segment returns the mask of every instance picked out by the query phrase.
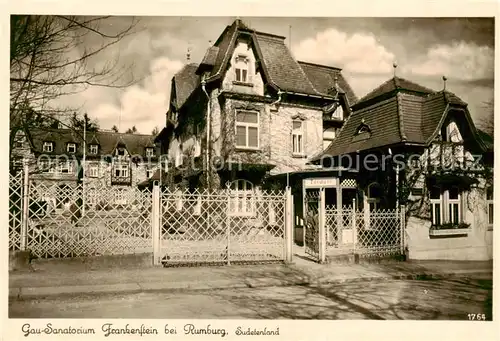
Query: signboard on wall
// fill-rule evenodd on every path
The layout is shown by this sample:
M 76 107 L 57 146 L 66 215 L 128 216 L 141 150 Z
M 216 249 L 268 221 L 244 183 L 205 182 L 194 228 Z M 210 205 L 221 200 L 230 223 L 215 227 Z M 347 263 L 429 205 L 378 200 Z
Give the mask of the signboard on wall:
M 338 186 L 338 179 L 336 178 L 311 178 L 307 179 L 303 179 L 303 186 L 305 189 L 312 188 L 334 188 Z

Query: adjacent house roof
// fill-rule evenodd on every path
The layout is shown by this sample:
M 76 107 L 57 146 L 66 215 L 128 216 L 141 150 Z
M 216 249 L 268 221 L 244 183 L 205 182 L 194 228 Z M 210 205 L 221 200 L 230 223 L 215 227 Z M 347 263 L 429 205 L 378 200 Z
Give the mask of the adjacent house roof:
M 347 98 L 349 107 L 357 102 L 357 98 L 354 92 L 342 74 L 340 68 L 321 65 L 300 61 L 299 64 L 306 74 L 308 78 L 312 83 L 316 90 L 325 95 L 331 95 L 331 91 L 335 86 L 336 80 L 339 92 L 345 94 Z
M 181 108 L 187 100 L 193 91 L 197 88 L 200 83 L 200 76 L 196 74 L 199 65 L 195 63 L 191 63 L 184 66 L 179 72 L 175 74 L 172 81 L 175 91 L 175 95 L 174 104 L 176 108 Z
M 312 158 L 312 162 L 320 160 L 322 156 L 336 156 L 363 151 L 399 143 L 426 145 L 432 141 L 439 130 L 448 111 L 453 108 L 461 109 L 470 125 L 472 134 L 484 149 L 487 143 L 483 142 L 473 123 L 467 108 L 467 104 L 451 92 L 445 91 L 434 92 L 428 89 L 432 93 L 425 93 L 422 86 L 408 81 L 403 82 L 408 86 L 399 89 L 387 84 L 395 84 L 393 80 L 389 80 L 376 89 L 378 101 L 373 102 L 369 105 L 357 107 L 345 122 L 338 135 L 324 152 Z M 361 134 L 359 129 L 363 126 L 369 126 L 369 133 L 365 128 Z M 407 87 L 420 90 L 408 92 Z M 366 100 L 361 99 L 359 103 Z
M 367 94 L 357 101 L 357 103 L 353 107 L 353 111 L 369 105 L 375 102 L 383 96 L 389 95 L 395 92 L 403 92 L 423 95 L 428 94 L 434 93 L 435 91 L 430 89 L 408 80 L 395 76 L 382 84 Z
M 201 80 L 200 76 L 203 71 L 208 71 L 207 83 L 221 79 L 224 75 L 235 47 L 237 38 L 241 35 L 246 35 L 251 43 L 257 58 L 257 65 L 261 70 L 266 83 L 276 90 L 304 95 L 331 98 L 335 95 L 328 90 L 335 86 L 335 76 L 337 75 L 339 91 L 345 94 L 351 106 L 356 100 L 356 96 L 341 73 L 341 69 L 298 61 L 294 58 L 285 43 L 285 37 L 256 31 L 248 27 L 240 20 L 235 20 L 232 25 L 226 27 L 213 46 L 208 49 L 200 65 L 194 64 L 189 64 L 176 74 L 173 79 L 172 93 L 174 93 L 173 102 L 177 109 L 181 108 L 189 97 L 199 85 Z
M 118 145 L 123 145 L 127 150 L 130 155 L 145 155 L 146 148 L 155 148 L 154 135 L 132 134 L 126 134 L 104 131 L 92 132 L 87 133 L 87 149 L 90 144 L 99 144 L 99 155 L 112 154 Z M 67 129 L 35 129 L 30 131 L 34 151 L 39 153 L 43 152 L 43 146 L 44 142 L 54 142 L 54 150 L 51 154 L 56 155 L 67 154 L 67 143 L 77 143 L 77 155 L 83 155 L 83 136 L 79 133 L 73 130 Z

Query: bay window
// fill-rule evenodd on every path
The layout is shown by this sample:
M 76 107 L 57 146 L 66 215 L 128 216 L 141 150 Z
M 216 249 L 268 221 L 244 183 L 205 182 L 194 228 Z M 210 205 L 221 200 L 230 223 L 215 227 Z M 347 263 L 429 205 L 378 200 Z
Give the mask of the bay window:
M 240 148 L 257 149 L 259 148 L 259 116 L 258 112 L 238 111 L 236 115 L 236 147 Z

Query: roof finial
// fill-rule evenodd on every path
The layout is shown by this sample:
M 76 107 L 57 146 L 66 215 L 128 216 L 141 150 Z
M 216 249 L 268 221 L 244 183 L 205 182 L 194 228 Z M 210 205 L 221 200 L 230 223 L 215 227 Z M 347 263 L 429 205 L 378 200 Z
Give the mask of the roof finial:
M 188 63 L 190 62 L 191 54 L 191 47 L 189 47 L 187 48 L 186 59 Z
M 443 78 L 443 91 L 447 90 L 446 89 L 446 85 L 447 77 L 443 75 L 442 80 Z
M 393 74 L 395 78 L 396 76 L 396 70 L 398 66 L 396 61 L 394 61 L 393 64 Z

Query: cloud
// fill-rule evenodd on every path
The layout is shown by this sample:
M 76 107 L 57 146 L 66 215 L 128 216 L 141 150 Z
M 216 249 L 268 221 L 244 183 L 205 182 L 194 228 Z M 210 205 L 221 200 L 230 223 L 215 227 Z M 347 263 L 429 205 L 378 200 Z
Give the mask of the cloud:
M 317 34 L 314 38 L 310 38 L 303 40 L 292 48 L 294 54 L 297 59 L 307 61 L 336 66 L 343 68 L 344 70 L 363 74 L 377 74 L 391 72 L 392 67 L 395 57 L 393 53 L 377 42 L 376 38 L 372 35 L 361 33 L 357 33 L 349 35 L 332 28 Z
M 492 79 L 494 76 L 494 49 L 487 46 L 479 46 L 473 43 L 467 43 L 462 41 L 451 45 L 438 45 L 434 46 L 428 50 L 426 55 L 413 61 L 407 68 L 407 71 L 416 75 L 432 76 L 441 75 L 445 75 L 450 78 L 468 81 L 473 81 L 483 79 Z
M 128 88 L 119 96 L 119 104 L 117 105 L 110 103 L 101 103 L 89 110 L 89 115 L 98 119 L 101 127 L 110 129 L 113 125 L 120 126 L 120 131 L 124 131 L 129 128 L 135 125 L 139 132 L 147 134 L 157 125 L 161 130 L 165 123 L 165 114 L 168 107 L 168 101 L 170 94 L 170 86 L 172 77 L 182 68 L 183 63 L 177 60 L 172 60 L 165 57 L 161 57 L 153 60 L 150 65 L 149 73 L 140 85 L 135 85 Z

